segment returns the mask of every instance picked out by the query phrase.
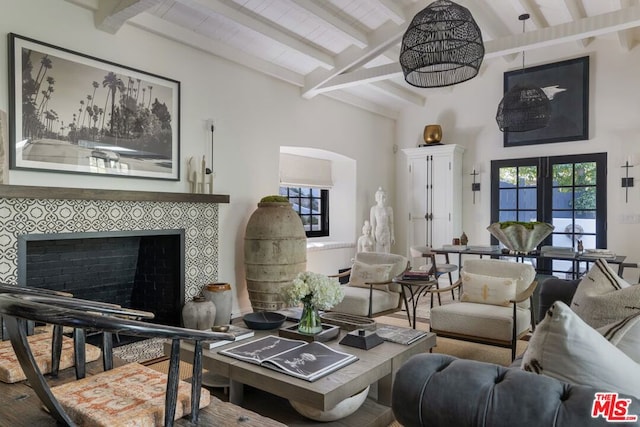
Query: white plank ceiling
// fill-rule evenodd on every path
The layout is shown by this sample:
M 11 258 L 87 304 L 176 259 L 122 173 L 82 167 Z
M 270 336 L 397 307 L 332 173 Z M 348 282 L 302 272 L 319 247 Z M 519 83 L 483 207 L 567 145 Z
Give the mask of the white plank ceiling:
M 125 25 L 131 25 L 227 59 L 298 86 L 304 98 L 326 95 L 394 119 L 403 107 L 425 104 L 426 90 L 413 87 L 404 82 L 398 61 L 401 38 L 413 16 L 429 4 L 431 0 L 65 0 L 71 3 L 94 11 L 96 28 L 115 34 Z M 481 29 L 486 49 L 485 61 L 504 60 L 513 61 L 519 52 L 561 43 L 576 42 L 585 50 L 594 37 L 605 37 L 614 40 L 624 52 L 633 49 L 640 39 L 640 0 L 457 0 L 459 4 L 469 8 Z M 525 12 L 531 15 L 524 34 L 518 16 Z

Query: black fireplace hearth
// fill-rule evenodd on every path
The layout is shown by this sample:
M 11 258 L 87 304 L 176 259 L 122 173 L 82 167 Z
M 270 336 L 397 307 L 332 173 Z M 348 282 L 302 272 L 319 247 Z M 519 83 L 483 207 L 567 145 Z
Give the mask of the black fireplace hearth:
M 154 312 L 155 318 L 151 322 L 177 326 L 181 323 L 181 309 L 184 303 L 184 252 L 184 229 L 168 230 L 140 230 L 116 232 L 98 232 L 31 234 L 20 236 L 18 240 L 18 285 L 52 289 L 68 292 L 79 298 L 118 304 L 124 307 Z M 120 337 L 120 345 L 129 342 L 128 338 Z

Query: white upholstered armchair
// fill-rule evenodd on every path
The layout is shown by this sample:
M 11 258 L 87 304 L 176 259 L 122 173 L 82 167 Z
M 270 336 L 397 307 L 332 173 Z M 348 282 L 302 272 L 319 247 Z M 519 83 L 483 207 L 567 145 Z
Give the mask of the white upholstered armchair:
M 372 317 L 387 314 L 400 310 L 402 306 L 401 290 L 400 285 L 390 282 L 395 277 L 400 275 L 408 269 L 409 263 L 406 257 L 394 254 L 370 252 L 357 253 L 351 269 L 335 277 L 350 275 L 349 282 L 343 286 L 345 296 L 341 303 L 333 307 L 331 311 L 356 315 Z
M 460 300 L 449 304 L 433 307 L 433 297 L 430 317 L 431 331 L 440 336 L 511 348 L 512 358 L 515 358 L 516 342 L 535 327 L 534 311 L 532 307 L 532 296 L 537 284 L 535 280 L 536 270 L 529 264 L 499 260 L 473 259 L 465 261 L 458 281 L 451 287 L 430 290 L 432 295 L 441 292 L 447 292 L 452 289 L 460 288 Z

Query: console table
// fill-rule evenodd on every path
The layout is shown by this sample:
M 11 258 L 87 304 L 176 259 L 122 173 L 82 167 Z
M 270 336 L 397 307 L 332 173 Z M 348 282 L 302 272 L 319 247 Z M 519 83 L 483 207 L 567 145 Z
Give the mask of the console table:
M 450 253 L 458 256 L 458 265 L 462 268 L 462 255 L 475 255 L 481 258 L 485 256 L 495 258 L 515 258 L 518 260 L 530 259 L 536 261 L 545 259 L 552 260 L 570 261 L 573 262 L 573 279 L 579 278 L 579 266 L 581 262 L 586 263 L 588 269 L 590 263 L 595 262 L 598 258 L 581 254 L 575 253 L 571 255 L 542 254 L 537 251 L 533 251 L 527 254 L 519 254 L 503 253 L 499 250 L 484 250 L 462 249 L 451 249 L 440 248 L 432 250 L 433 252 L 446 255 L 448 263 Z M 618 266 L 618 275 L 622 276 L 623 270 L 628 264 L 624 263 L 626 255 L 616 255 L 615 258 L 603 258 L 610 264 L 614 264 Z M 537 268 L 537 261 L 534 266 L 539 273 L 549 273 L 546 271 L 542 271 Z

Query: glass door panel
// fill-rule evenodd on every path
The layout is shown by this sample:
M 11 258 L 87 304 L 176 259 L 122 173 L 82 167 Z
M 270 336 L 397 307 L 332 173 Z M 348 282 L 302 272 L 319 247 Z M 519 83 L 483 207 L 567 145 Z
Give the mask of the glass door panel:
M 576 251 L 580 240 L 585 248 L 606 248 L 606 153 L 504 160 L 491 161 L 492 179 L 492 221 L 544 221 L 553 224 L 555 228 L 552 234 L 541 244 L 563 247 Z M 560 277 L 572 277 L 575 266 L 573 261 L 553 261 L 542 259 L 537 270 L 551 272 Z M 493 244 L 498 243 L 492 238 Z M 500 177 L 496 181 L 493 177 Z

